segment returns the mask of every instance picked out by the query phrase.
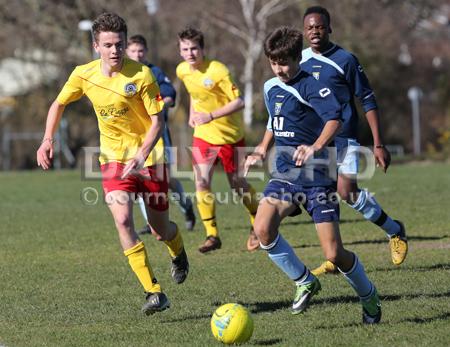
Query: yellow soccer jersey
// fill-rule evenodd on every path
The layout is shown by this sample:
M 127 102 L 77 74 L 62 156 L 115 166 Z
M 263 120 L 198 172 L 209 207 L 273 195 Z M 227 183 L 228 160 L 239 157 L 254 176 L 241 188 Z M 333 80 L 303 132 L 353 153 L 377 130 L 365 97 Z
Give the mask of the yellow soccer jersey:
M 205 59 L 205 60 L 200 68 L 192 71 L 189 64 L 186 61 L 179 64 L 176 71 L 178 78 L 182 80 L 192 100 L 192 106 L 195 111 L 200 112 L 208 113 L 222 107 L 240 96 L 240 92 L 230 75 L 230 73 L 226 66 L 218 61 Z M 235 112 L 235 113 L 216 119 L 206 124 L 196 126 L 194 130 L 194 136 L 210 143 L 219 145 L 236 143 L 244 137 L 243 123 L 242 118 L 242 112 Z
M 151 119 L 149 115 L 158 114 L 162 109 L 164 104 L 159 93 L 159 87 L 154 76 L 148 67 L 129 59 L 124 59 L 122 70 L 115 77 L 107 77 L 101 73 L 100 59 L 75 68 L 57 98 L 58 103 L 66 105 L 79 99 L 84 95 L 88 97 L 93 105 L 97 117 L 100 134 L 100 163 L 116 162 L 125 163 L 134 157 L 151 125 Z M 157 143 L 146 161 L 144 166 L 148 166 L 164 162 L 164 151 L 162 137 Z

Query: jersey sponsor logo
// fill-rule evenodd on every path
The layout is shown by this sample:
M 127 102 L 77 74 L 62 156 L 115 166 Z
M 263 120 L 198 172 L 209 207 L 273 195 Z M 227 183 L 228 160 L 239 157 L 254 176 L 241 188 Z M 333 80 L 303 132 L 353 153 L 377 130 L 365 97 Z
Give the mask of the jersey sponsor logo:
M 323 66 L 319 65 L 314 65 L 311 67 L 316 68 L 320 68 Z
M 281 109 L 283 104 L 284 103 L 279 102 L 275 103 L 274 111 L 274 115 L 276 116 L 280 115 L 281 111 Z
M 282 95 L 276 95 L 277 98 L 283 98 L 286 96 Z
M 131 82 L 129 83 L 127 83 L 124 87 L 125 94 L 128 96 L 132 96 L 136 94 L 137 90 L 136 84 Z
M 319 90 L 319 93 L 322 98 L 323 98 L 329 95 L 330 93 L 331 95 L 331 92 L 329 88 L 321 88 L 323 89 Z
M 320 72 L 313 72 L 312 74 L 315 79 L 318 80 L 319 80 L 320 74 Z
M 276 131 L 278 130 L 274 131 L 275 136 L 280 137 L 286 137 L 291 138 L 295 137 L 295 133 L 290 131 Z
M 207 77 L 203 80 L 203 85 L 205 86 L 203 87 L 210 88 L 214 85 L 214 81 L 211 79 Z
M 103 106 L 98 106 L 97 105 L 96 110 L 101 117 L 106 120 L 121 117 L 125 115 L 128 112 L 129 108 L 128 106 L 124 108 L 121 109 L 116 107 L 116 105 L 112 104 Z

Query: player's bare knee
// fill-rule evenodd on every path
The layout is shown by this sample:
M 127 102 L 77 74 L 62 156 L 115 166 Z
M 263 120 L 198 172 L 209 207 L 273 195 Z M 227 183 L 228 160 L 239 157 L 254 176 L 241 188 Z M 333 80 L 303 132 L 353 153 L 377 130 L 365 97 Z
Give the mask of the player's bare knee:
M 255 222 L 253 226 L 254 231 L 259 240 L 263 245 L 267 245 L 270 244 L 270 233 L 269 226 L 263 223 L 258 223 L 257 219 Z

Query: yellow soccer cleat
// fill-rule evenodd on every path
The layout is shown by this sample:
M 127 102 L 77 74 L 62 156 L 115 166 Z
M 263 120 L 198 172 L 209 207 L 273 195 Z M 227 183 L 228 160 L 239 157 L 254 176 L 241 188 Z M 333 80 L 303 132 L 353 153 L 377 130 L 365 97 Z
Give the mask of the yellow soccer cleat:
M 398 234 L 391 237 L 389 242 L 390 246 L 391 254 L 392 261 L 394 265 L 399 265 L 403 263 L 407 255 L 408 249 L 408 245 L 406 237 L 404 225 L 400 221 L 396 221 L 400 226 L 401 230 Z
M 336 265 L 329 261 L 324 261 L 320 266 L 310 272 L 315 276 L 318 276 L 329 273 L 331 274 L 335 274 L 339 272 L 336 266 Z

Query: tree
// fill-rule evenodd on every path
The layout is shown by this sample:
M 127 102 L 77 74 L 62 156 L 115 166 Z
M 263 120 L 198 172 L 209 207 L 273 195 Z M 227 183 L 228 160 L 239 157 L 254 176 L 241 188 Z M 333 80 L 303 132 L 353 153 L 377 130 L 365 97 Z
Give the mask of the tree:
M 253 118 L 254 96 L 254 87 L 255 77 L 254 79 L 255 64 L 260 58 L 262 51 L 265 38 L 267 34 L 268 21 L 270 17 L 283 11 L 299 1 L 295 0 L 288 1 L 284 0 L 271 0 L 267 2 L 252 0 L 239 0 L 242 16 L 244 20 L 236 23 L 235 17 L 219 15 L 215 13 L 211 13 L 209 17 L 211 23 L 227 31 L 236 37 L 241 41 L 237 48 L 243 56 L 245 61 L 242 77 L 244 88 L 245 107 L 244 112 L 244 123 L 249 127 L 252 123 Z

